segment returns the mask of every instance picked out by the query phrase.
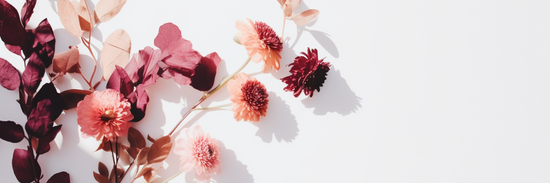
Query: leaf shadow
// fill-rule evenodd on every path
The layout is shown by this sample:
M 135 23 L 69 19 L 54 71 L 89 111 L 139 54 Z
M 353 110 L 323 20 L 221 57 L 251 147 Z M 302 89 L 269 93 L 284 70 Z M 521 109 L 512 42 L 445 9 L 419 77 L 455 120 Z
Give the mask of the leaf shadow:
M 315 30 L 303 29 L 306 31 L 310 32 L 312 36 L 316 39 L 325 50 L 335 58 L 339 58 L 339 52 L 335 43 L 330 39 L 329 34 L 319 31 Z
M 264 142 L 268 143 L 272 141 L 274 136 L 277 141 L 292 142 L 297 137 L 299 132 L 298 125 L 296 118 L 291 112 L 290 107 L 286 103 L 281 97 L 277 96 L 275 92 L 269 92 L 269 107 L 267 111 L 267 115 L 258 122 L 251 123 L 258 127 L 258 130 L 255 136 L 259 136 Z
M 358 97 L 351 89 L 344 78 L 341 75 L 340 70 L 336 70 L 332 67 L 331 71 L 329 71 L 327 78 L 320 92 L 315 92 L 313 97 L 308 97 L 302 100 L 303 105 L 307 108 L 314 108 L 314 114 L 321 115 L 326 115 L 328 112 L 335 113 L 333 112 L 343 115 L 343 116 L 348 115 L 353 112 L 354 114 L 360 108 L 362 108 L 361 102 L 362 98 Z
M 58 50 L 68 50 L 70 45 L 71 46 L 78 45 L 80 42 L 81 41 L 77 38 L 71 35 L 66 29 L 62 28 L 59 28 L 54 30 L 55 42 L 56 40 L 55 48 L 56 52 L 61 52 Z

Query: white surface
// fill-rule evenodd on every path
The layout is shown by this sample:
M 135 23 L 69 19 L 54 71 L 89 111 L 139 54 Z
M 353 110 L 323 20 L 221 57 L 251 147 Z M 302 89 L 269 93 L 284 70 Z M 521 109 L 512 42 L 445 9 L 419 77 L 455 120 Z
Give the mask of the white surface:
M 293 98 L 292 93 L 283 91 L 284 84 L 277 79 L 289 75 L 285 66 L 278 73 L 254 75 L 270 90 L 270 104 L 267 116 L 257 123 L 235 122 L 229 109 L 195 113 L 187 119 L 186 127 L 199 124 L 221 143 L 222 151 L 222 174 L 212 177 L 216 182 L 261 183 L 296 182 L 550 182 L 550 170 L 550 71 L 550 1 L 496 0 L 431 1 L 424 0 L 352 1 L 306 1 L 296 11 L 312 8 L 321 10 L 318 20 L 303 29 L 287 21 L 285 35 L 289 40 L 283 52 L 282 66 L 290 63 L 295 56 L 309 47 L 320 49 L 318 54 L 333 65 L 323 88 L 311 98 Z M 132 54 L 152 44 L 159 26 L 169 21 L 180 27 L 184 38 L 192 41 L 193 47 L 204 55 L 216 50 L 223 60 L 219 68 L 218 80 L 239 67 L 246 58 L 245 49 L 231 40 L 236 33 L 235 21 L 248 18 L 265 22 L 280 34 L 282 27 L 282 12 L 275 0 L 163 1 L 129 1 L 115 18 L 94 28 L 93 45 L 99 50 L 104 39 L 116 29 L 125 29 L 132 37 Z M 97 171 L 98 160 L 110 165 L 110 153 L 94 152 L 98 144 L 92 139 L 81 139 L 74 109 L 65 112 L 56 122 L 63 125 L 62 137 L 55 139 L 59 147 L 40 157 L 45 182 L 54 172 L 68 171 L 72 182 L 94 182 L 92 171 Z M 145 119 L 135 125 L 142 133 L 157 137 L 168 133 L 188 107 L 201 96 L 189 86 L 180 86 L 169 80 L 160 79 L 156 85 L 146 88 L 151 98 Z M 31 27 L 47 16 L 56 34 L 56 51 L 64 51 L 71 45 L 80 45 L 83 56 L 83 68 L 90 68 L 90 57 L 83 45 L 63 28 L 55 11 L 56 0 L 39 0 L 31 21 Z M 16 92 L 0 89 L 2 118 L 24 124 L 25 118 L 15 101 L 18 97 Z M 17 182 L 10 167 L 13 149 L 25 147 L 26 143 L 14 144 L 0 141 L 0 166 L 3 182 Z M 84 82 L 75 74 L 56 82 L 61 90 L 84 87 Z M 160 170 L 161 181 L 178 172 L 179 158 L 172 153 L 167 160 L 167 170 Z M 223 90 L 203 106 L 229 103 L 227 90 Z M 21 60 L 0 46 L 1 55 L 22 69 Z M 192 182 L 193 174 L 181 174 L 173 182 Z M 261 65 L 251 63 L 244 72 L 257 73 Z M 23 2 L 10 0 L 19 10 Z M 84 69 L 87 77 L 92 71 Z

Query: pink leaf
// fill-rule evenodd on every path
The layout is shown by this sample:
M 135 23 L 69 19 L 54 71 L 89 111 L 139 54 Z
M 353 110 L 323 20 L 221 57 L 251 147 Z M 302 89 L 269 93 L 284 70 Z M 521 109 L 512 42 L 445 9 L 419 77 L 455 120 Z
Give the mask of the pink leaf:
M 160 69 L 158 63 L 162 59 L 161 55 L 162 51 L 157 49 L 157 50 L 153 49 L 153 48 L 149 46 L 139 51 L 139 54 L 135 54 L 133 58 L 125 68 L 128 74 L 132 79 L 135 84 L 143 84 L 145 87 L 154 84 L 159 77 L 158 73 Z
M 71 2 L 75 8 L 76 13 L 77 11 L 79 22 L 80 28 L 84 31 L 91 31 L 93 24 L 89 11 L 87 7 L 86 2 L 85 0 L 80 0 L 80 2 L 74 1 Z
M 77 37 L 81 37 L 83 32 L 83 31 L 80 25 L 80 22 L 78 13 L 74 6 L 70 1 L 71 0 L 58 0 L 57 6 L 58 8 L 59 17 L 62 24 L 67 30 L 70 34 Z
M 211 89 L 214 83 L 215 78 L 218 64 L 221 62 L 221 59 L 216 52 L 213 52 L 206 56 L 207 57 L 202 57 L 201 61 L 200 62 L 195 69 L 195 73 L 194 74 L 191 78 L 191 83 L 190 85 L 196 89 L 202 91 L 207 91 Z
M 307 24 L 317 17 L 319 13 L 319 10 L 313 9 L 309 9 L 299 14 L 295 15 L 289 18 L 292 20 L 298 25 L 296 26 L 303 26 Z
M 106 88 L 111 89 L 117 90 L 125 96 L 127 96 L 134 91 L 134 88 L 133 83 L 124 69 L 119 66 L 116 66 L 116 69 L 111 76 L 111 77 L 107 83 L 107 84 Z
M 22 126 L 12 121 L 0 121 L 0 138 L 6 141 L 10 142 L 15 143 L 19 142 L 25 138 L 24 132 Z
M 182 38 L 180 29 L 174 24 L 172 23 L 165 23 L 159 28 L 159 32 L 157 36 L 154 40 L 154 42 L 155 46 L 156 46 L 162 50 L 166 49 L 172 46 L 172 44 Z
M 60 132 L 62 125 L 60 125 L 50 128 L 47 133 L 44 137 L 40 138 L 39 137 L 38 145 L 36 149 L 36 153 L 39 154 L 43 154 L 49 151 L 51 147 L 50 146 L 50 142 L 54 140 L 58 133 Z
M 97 4 L 95 8 L 95 21 L 98 22 L 105 22 L 111 19 L 118 14 L 126 2 L 126 0 L 100 0 Z
M 53 72 L 58 73 L 62 76 L 66 73 L 76 73 L 80 72 L 79 58 L 80 58 L 78 47 L 74 46 L 71 46 L 69 50 L 59 53 L 55 54 L 54 58 L 53 59 Z
M 23 24 L 23 27 L 25 27 L 30 18 L 33 13 L 34 8 L 37 0 L 27 0 L 25 4 L 23 6 L 21 10 L 21 20 Z
M 18 88 L 19 88 L 21 79 L 20 76 L 19 71 L 10 63 L 4 59 L 0 58 L 0 85 L 9 90 L 14 90 Z
M 103 77 L 107 82 L 115 69 L 115 65 L 118 65 L 123 68 L 128 64 L 130 55 L 131 47 L 131 42 L 130 37 L 123 29 L 118 29 L 110 35 L 107 38 L 100 56 L 100 58 L 103 68 Z
M 21 55 L 21 52 L 22 50 L 20 46 L 13 45 L 7 44 L 5 44 L 6 48 L 11 52 L 18 55 Z
M 54 56 L 55 48 L 55 43 L 56 43 L 54 34 L 52 28 L 49 23 L 47 19 L 43 19 L 40 23 L 32 32 L 34 33 L 34 42 L 31 48 L 36 51 L 39 57 L 43 62 L 46 68 L 50 66 L 52 62 Z M 32 52 L 32 50 L 27 50 L 24 52 Z M 24 49 L 28 49 L 28 44 Z M 28 35 L 27 39 L 32 36 Z

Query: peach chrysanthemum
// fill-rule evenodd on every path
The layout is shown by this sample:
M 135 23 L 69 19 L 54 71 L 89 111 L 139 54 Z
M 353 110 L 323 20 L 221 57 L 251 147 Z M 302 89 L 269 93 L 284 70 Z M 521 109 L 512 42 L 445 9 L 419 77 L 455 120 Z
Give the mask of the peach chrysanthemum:
M 180 134 L 176 139 L 174 153 L 180 155 L 180 172 L 186 172 L 190 171 L 194 168 L 196 169 L 195 174 L 195 178 L 200 182 L 208 182 L 213 174 L 221 174 L 221 166 L 219 146 L 216 142 L 216 139 L 210 137 L 210 135 L 204 132 L 200 126 L 196 126 L 192 129 L 185 129 L 186 134 Z
M 258 122 L 261 116 L 266 116 L 267 109 L 269 100 L 268 97 L 269 96 L 264 85 L 255 78 L 250 78 L 247 74 L 243 73 L 238 73 L 234 78 L 230 80 L 227 84 L 230 94 L 230 99 L 233 103 L 232 109 L 234 113 L 235 120 L 239 121 L 243 120 L 248 121 Z
M 91 94 L 86 96 L 83 100 L 78 103 L 77 108 L 77 121 L 81 128 L 82 136 L 92 136 L 99 140 L 103 137 L 110 139 L 127 134 L 128 130 L 132 124 L 128 122 L 134 118 L 130 111 L 131 105 L 120 92 L 112 89 L 108 89 L 104 91 L 96 91 Z
M 256 63 L 257 63 L 263 60 L 265 64 L 262 72 L 266 73 L 271 71 L 271 69 L 280 70 L 280 61 L 281 57 L 280 53 L 282 50 L 283 46 L 280 39 L 272 28 L 263 22 L 258 21 L 254 22 L 248 18 L 248 23 L 241 20 L 236 21 L 236 28 L 240 31 L 237 35 L 239 42 L 244 45 L 251 60 Z

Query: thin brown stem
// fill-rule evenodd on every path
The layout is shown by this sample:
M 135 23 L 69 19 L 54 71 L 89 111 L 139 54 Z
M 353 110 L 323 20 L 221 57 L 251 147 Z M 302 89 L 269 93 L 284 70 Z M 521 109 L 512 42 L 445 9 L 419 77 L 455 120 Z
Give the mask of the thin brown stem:
M 85 78 L 81 72 L 78 72 L 88 85 L 90 87 L 90 91 L 91 89 L 93 92 L 93 88 L 90 82 L 91 81 L 89 81 Z

